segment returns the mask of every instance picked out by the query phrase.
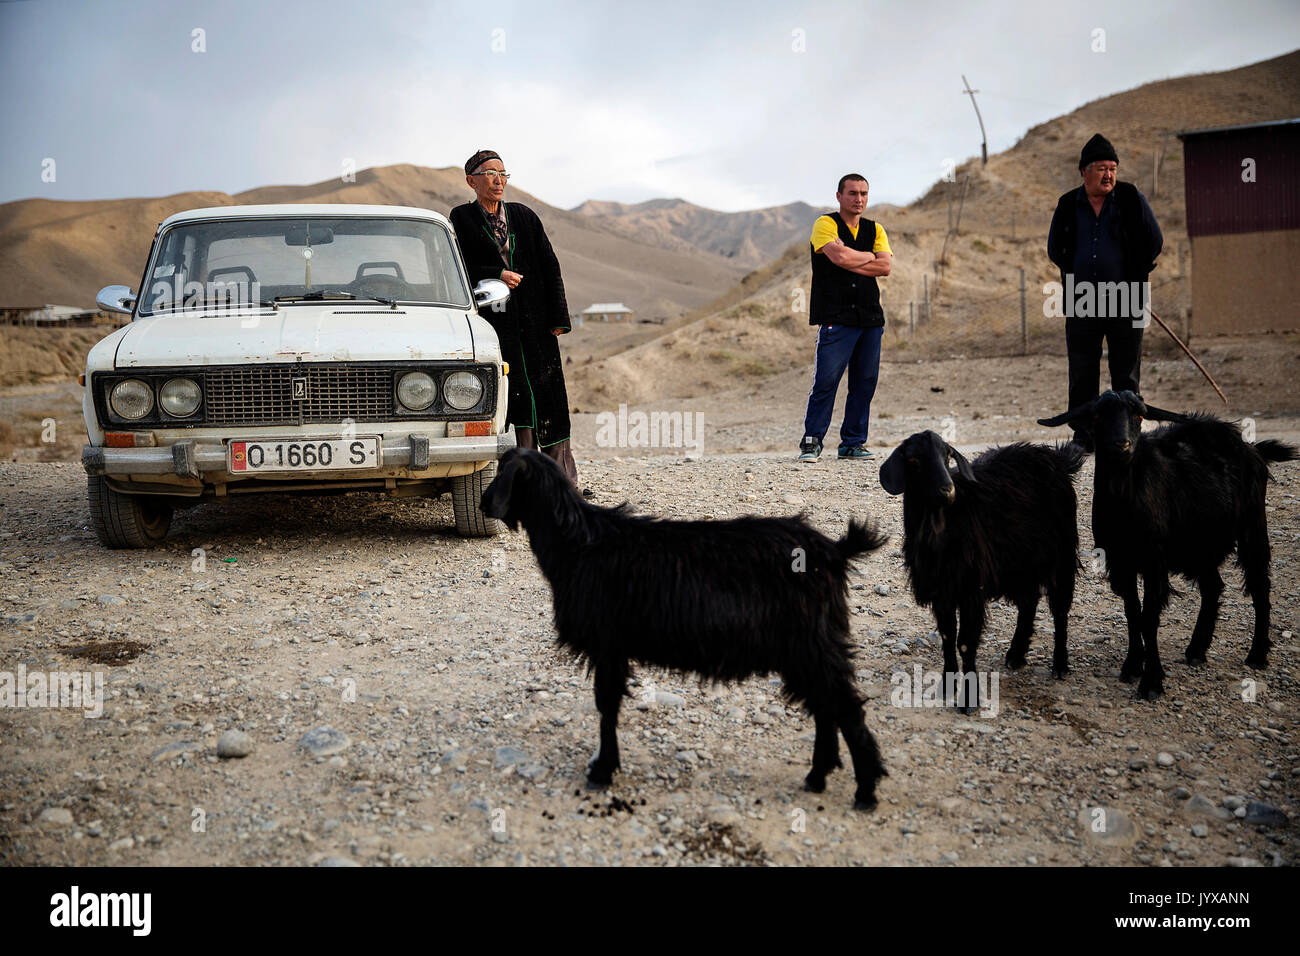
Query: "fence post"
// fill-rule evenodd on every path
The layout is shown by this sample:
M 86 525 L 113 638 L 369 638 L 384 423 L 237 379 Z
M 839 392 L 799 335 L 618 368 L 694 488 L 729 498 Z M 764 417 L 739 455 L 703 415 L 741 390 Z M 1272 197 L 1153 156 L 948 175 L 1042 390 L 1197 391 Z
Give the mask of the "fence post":
M 1020 281 L 1019 286 L 1020 298 L 1021 331 L 1022 335 L 1022 355 L 1028 355 L 1027 324 L 1026 295 L 1026 288 L 1025 271 L 1022 265 L 1019 270 Z
M 929 322 L 931 318 L 930 301 L 930 293 L 929 274 L 923 275 L 924 291 L 924 310 L 923 321 Z
M 909 337 L 914 336 L 915 332 L 915 304 L 914 300 L 909 300 L 909 324 L 910 330 Z

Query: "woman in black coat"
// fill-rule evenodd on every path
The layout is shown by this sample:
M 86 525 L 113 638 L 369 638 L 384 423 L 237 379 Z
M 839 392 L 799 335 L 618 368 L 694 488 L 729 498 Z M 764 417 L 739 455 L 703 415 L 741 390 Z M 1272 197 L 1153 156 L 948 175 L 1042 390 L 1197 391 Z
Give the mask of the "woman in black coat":
M 476 192 L 476 201 L 453 208 L 450 215 L 473 285 L 485 279 L 501 279 L 513 290 L 503 310 L 489 309 L 482 314 L 498 333 L 503 359 L 510 367 L 508 420 L 515 428 L 519 447 L 538 449 L 557 461 L 573 483 L 577 483 L 576 466 L 571 452 L 569 410 L 557 337 L 571 330 L 560 266 L 538 216 L 524 204 L 503 201 L 507 177 L 498 153 L 480 149 L 465 165 L 467 183 Z

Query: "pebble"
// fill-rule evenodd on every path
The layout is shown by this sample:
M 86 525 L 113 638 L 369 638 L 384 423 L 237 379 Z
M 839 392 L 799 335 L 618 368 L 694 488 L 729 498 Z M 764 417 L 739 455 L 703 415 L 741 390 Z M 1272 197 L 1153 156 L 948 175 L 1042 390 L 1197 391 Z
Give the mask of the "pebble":
M 97 597 L 97 602 L 102 605 L 122 605 L 126 603 L 122 597 L 110 594 L 104 594 Z
M 1156 759 L 1157 764 L 1162 767 L 1172 767 L 1175 763 L 1175 759 L 1171 753 L 1161 751 L 1163 752 L 1158 753 Z
M 1217 819 L 1230 819 L 1232 813 L 1218 806 L 1201 794 L 1195 794 L 1190 797 L 1183 809 L 1190 815 L 1211 817 Z
M 360 867 L 359 863 L 349 858 L 334 856 L 323 858 L 315 865 L 318 867 Z
M 494 767 L 499 770 L 508 767 L 513 767 L 528 761 L 528 754 L 519 748 L 508 746 L 497 747 L 494 756 Z
M 253 738 L 248 734 L 238 730 L 229 730 L 222 734 L 217 743 L 217 755 L 222 758 L 239 758 L 247 756 L 253 751 Z
M 151 759 L 156 762 L 170 759 L 188 753 L 193 753 L 200 747 L 195 741 L 181 741 L 163 746 L 152 754 Z
M 1209 830 L 1207 826 L 1203 824 L 1197 824 L 1192 826 L 1191 831 L 1193 835 L 1198 838 L 1204 838 L 1208 837 Z
M 960 861 L 960 855 L 955 851 L 947 851 L 940 858 L 940 862 L 954 864 Z
M 71 826 L 74 821 L 72 813 L 65 808 L 57 807 L 49 807 L 41 811 L 36 822 L 43 825 L 52 826 Z
M 874 591 L 877 595 L 886 596 L 890 594 L 890 586 L 887 584 L 881 583 L 874 586 Z
M 1245 807 L 1246 811 L 1244 822 L 1249 825 L 1258 825 L 1274 827 L 1284 827 L 1288 825 L 1289 821 L 1285 813 L 1280 809 L 1270 804 L 1251 800 Z
M 663 691 L 657 691 L 654 695 L 655 703 L 660 706 L 679 708 L 685 706 L 685 698 L 677 694 Z
M 302 736 L 299 741 L 299 747 L 313 756 L 323 757 L 339 753 L 349 748 L 351 743 L 346 733 L 327 726 L 322 726 L 309 731 Z
M 128 850 L 133 848 L 135 843 L 134 839 L 130 836 L 126 836 L 109 844 L 107 848 L 109 851 L 124 850 Z

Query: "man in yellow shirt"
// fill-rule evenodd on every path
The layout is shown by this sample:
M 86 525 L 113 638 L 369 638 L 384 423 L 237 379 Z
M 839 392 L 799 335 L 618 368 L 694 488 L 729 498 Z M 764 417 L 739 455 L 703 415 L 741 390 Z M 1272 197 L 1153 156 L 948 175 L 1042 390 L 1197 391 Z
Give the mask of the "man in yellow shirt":
M 883 226 L 861 216 L 866 207 L 869 185 L 861 174 L 848 174 L 840 179 L 836 195 L 840 211 L 818 218 L 811 234 L 812 284 L 809 325 L 820 326 L 816 348 L 814 382 L 809 394 L 799 461 L 816 461 L 821 455 L 823 438 L 830 425 L 836 393 L 846 368 L 849 372 L 848 393 L 838 452 L 840 459 L 863 459 L 875 457 L 865 446 L 868 433 L 870 404 L 877 384 L 884 319 L 877 278 L 891 274 L 892 253 Z

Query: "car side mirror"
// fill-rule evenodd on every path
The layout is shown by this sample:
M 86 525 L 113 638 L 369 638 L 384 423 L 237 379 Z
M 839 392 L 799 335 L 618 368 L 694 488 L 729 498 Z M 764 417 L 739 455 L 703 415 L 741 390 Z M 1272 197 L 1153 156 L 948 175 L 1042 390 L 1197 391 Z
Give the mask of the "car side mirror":
M 486 279 L 476 285 L 473 291 L 476 306 L 480 312 L 486 307 L 494 307 L 504 304 L 511 294 L 509 288 L 502 280 Z
M 119 285 L 110 285 L 100 290 L 96 298 L 97 305 L 103 310 L 131 315 L 136 304 L 136 298 L 130 287 Z

